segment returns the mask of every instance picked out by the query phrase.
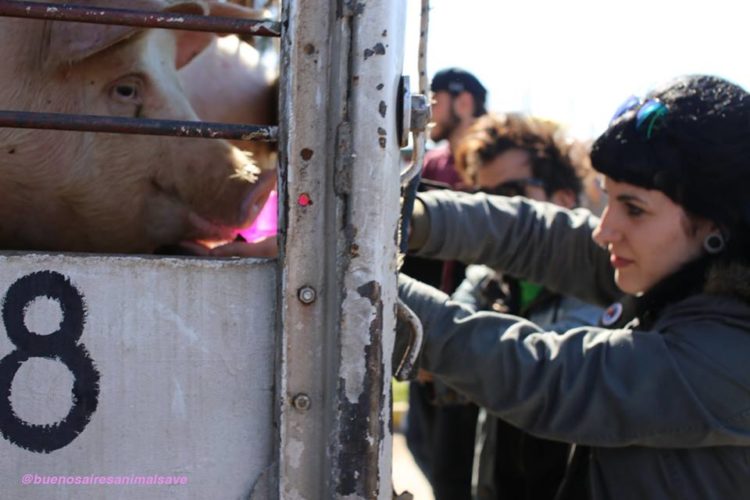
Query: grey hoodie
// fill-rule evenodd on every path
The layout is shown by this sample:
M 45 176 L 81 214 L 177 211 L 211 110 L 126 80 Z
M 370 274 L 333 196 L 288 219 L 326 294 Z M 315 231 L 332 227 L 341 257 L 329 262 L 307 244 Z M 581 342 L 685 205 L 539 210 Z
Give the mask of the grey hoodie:
M 664 307 L 647 330 L 584 327 L 562 332 L 546 332 L 525 319 L 487 312 L 475 313 L 435 289 L 401 276 L 398 293 L 423 321 L 426 335 L 422 366 L 496 415 L 533 435 L 592 447 L 588 469 L 589 490 L 593 499 L 750 499 L 750 306 L 741 281 L 736 288 L 723 282 L 738 276 L 718 276 L 723 294 L 699 293 Z M 595 245 L 590 235 L 598 220 L 585 210 L 569 211 L 552 205 L 523 200 L 448 192 L 432 192 L 419 195 L 429 214 L 431 229 L 419 256 L 485 264 L 590 302 L 609 303 L 619 295 L 606 252 Z M 745 279 L 748 270 L 739 270 Z

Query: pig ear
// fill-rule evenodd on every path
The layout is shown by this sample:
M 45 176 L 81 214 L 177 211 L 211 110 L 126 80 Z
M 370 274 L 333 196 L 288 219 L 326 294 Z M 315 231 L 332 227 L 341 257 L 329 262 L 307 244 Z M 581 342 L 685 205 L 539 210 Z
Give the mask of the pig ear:
M 204 32 L 181 32 L 176 34 L 177 48 L 175 63 L 178 70 L 182 68 L 209 46 L 215 37 L 215 34 Z
M 55 21 L 48 24 L 49 34 L 45 60 L 45 67 L 55 69 L 62 65 L 78 62 L 96 54 L 128 38 L 137 32 L 137 28 L 132 27 L 86 24 Z
M 214 38 L 214 34 L 206 32 L 175 31 L 177 46 L 177 51 L 175 63 L 178 70 L 191 61 L 195 57 L 208 47 Z M 202 15 L 208 14 L 208 10 L 204 2 L 185 1 L 171 4 L 166 10 L 168 12 Z
M 252 9 L 232 3 L 210 0 L 199 5 L 194 2 L 181 2 L 170 6 L 167 10 L 171 12 L 178 12 L 198 14 L 206 14 L 205 9 L 198 13 L 193 10 L 197 7 L 204 9 L 205 5 L 209 14 L 213 16 L 249 19 L 261 19 L 265 17 L 265 11 Z M 180 69 L 187 64 L 195 57 L 208 47 L 216 35 L 205 32 L 179 32 L 177 36 L 177 45 L 176 68 Z
M 141 31 L 143 28 L 124 26 L 114 26 L 54 21 L 48 23 L 46 29 L 49 34 L 46 40 L 44 51 L 45 55 L 44 59 L 46 67 L 55 69 L 65 64 L 70 64 L 83 60 L 107 49 Z M 180 1 L 170 4 L 166 9 L 164 2 L 160 0 L 129 0 L 121 5 L 112 5 L 116 7 L 126 7 L 130 9 L 175 12 L 203 15 L 207 13 L 208 9 L 204 3 L 197 1 Z M 77 0 L 77 4 L 86 5 L 100 3 L 102 0 Z

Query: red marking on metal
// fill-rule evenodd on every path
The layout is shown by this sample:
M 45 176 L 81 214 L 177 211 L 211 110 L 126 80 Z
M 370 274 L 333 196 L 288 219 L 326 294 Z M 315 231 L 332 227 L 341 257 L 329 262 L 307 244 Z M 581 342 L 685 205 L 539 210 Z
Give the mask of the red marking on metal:
M 311 205 L 312 205 L 312 200 L 310 196 L 306 193 L 303 193 L 299 195 L 298 200 L 298 204 L 301 206 L 305 207 Z

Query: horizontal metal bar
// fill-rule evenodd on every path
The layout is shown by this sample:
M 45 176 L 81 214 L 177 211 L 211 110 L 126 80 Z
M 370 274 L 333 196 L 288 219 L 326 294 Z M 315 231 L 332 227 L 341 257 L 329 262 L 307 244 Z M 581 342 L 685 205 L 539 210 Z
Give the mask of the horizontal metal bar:
M 0 0 L 0 16 L 52 20 L 69 21 L 86 23 L 131 26 L 220 33 L 232 33 L 259 36 L 280 37 L 281 27 L 280 22 L 187 14 L 109 8 L 105 8 L 8 0 Z
M 25 128 L 132 134 L 237 140 L 275 142 L 278 137 L 278 127 L 265 125 L 243 125 L 190 121 L 165 120 L 87 115 L 81 115 L 11 111 L 0 111 L 0 128 Z

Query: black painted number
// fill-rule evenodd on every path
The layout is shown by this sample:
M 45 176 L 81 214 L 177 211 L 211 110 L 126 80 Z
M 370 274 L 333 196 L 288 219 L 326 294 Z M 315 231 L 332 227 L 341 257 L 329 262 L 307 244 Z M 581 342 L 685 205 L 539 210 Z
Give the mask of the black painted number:
M 77 343 L 82 334 L 85 321 L 85 309 L 83 297 L 64 275 L 51 271 L 41 271 L 24 276 L 12 284 L 8 290 L 2 305 L 2 318 L 9 338 L 17 348 L 0 360 L 0 430 L 5 439 L 18 446 L 34 452 L 47 453 L 67 446 L 83 431 L 97 407 L 99 388 L 99 374 L 85 347 Z M 13 410 L 10 400 L 11 385 L 18 370 L 23 363 L 33 357 L 45 358 L 60 361 L 72 372 L 74 379 L 72 394 L 73 404 L 67 416 L 59 422 L 44 425 L 30 424 L 20 419 Z M 48 335 L 39 335 L 30 331 L 26 326 L 24 317 L 27 306 L 37 297 L 46 297 L 58 301 L 62 311 L 63 318 L 58 330 Z

